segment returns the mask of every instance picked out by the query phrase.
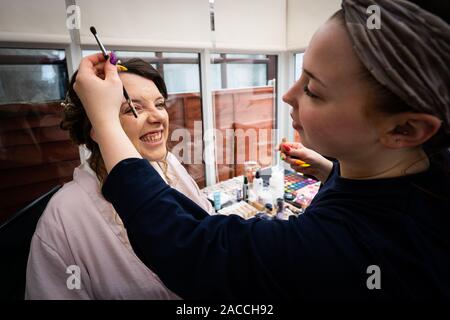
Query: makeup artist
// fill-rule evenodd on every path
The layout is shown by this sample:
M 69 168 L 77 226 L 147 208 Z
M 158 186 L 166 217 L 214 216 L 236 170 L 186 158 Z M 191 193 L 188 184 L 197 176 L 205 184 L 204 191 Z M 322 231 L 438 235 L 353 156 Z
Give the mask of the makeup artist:
M 168 287 L 183 298 L 212 298 L 337 299 L 450 299 L 450 219 L 448 161 L 447 154 L 450 138 L 450 26 L 436 14 L 403 0 L 344 0 L 340 11 L 331 17 L 314 35 L 305 54 L 302 76 L 284 96 L 284 101 L 292 106 L 293 123 L 306 147 L 338 160 L 333 164 L 329 178 L 304 214 L 286 221 L 244 220 L 236 216 L 210 216 L 184 195 L 169 187 L 136 150 L 121 127 L 118 116 L 123 97 L 121 81 L 114 66 L 106 62 L 104 81 L 95 75 L 95 66 L 103 61 L 101 54 L 82 59 L 75 88 L 95 129 L 108 175 L 103 188 L 104 197 L 112 203 L 125 224 L 132 246 L 142 261 L 158 274 Z M 373 4 L 381 6 L 382 29 L 368 29 L 366 9 Z

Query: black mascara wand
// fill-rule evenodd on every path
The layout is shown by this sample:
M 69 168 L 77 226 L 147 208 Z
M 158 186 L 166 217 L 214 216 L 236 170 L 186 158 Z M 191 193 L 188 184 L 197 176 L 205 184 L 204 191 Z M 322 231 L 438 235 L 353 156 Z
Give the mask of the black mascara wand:
M 107 53 L 105 48 L 99 39 L 96 31 L 95 27 L 91 26 L 90 29 L 90 30 L 94 36 L 102 52 L 105 59 L 107 60 L 109 57 Z M 138 115 L 135 107 L 126 90 L 124 86 L 123 87 L 123 92 L 124 96 L 132 111 L 135 118 L 138 118 Z

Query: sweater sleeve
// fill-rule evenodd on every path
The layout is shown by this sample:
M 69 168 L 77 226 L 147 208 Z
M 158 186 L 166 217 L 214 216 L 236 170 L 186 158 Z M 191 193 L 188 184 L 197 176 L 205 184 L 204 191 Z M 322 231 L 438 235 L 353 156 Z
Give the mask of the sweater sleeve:
M 314 249 L 302 250 L 302 245 L 306 240 L 301 238 L 296 219 L 285 221 L 268 221 L 257 219 L 245 220 L 237 216 L 211 216 L 185 196 L 166 185 L 157 173 L 145 160 L 135 159 L 126 159 L 115 166 L 107 178 L 103 187 L 104 197 L 112 203 L 124 222 L 133 248 L 142 261 L 159 275 L 163 282 L 176 293 L 184 298 L 253 298 L 264 297 L 285 298 L 298 291 L 297 282 L 292 280 L 293 265 Z

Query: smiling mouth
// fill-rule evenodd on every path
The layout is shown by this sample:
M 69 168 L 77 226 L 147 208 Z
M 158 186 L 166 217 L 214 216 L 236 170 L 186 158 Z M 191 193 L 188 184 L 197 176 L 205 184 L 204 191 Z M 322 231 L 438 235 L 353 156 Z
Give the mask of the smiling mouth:
M 150 132 L 140 137 L 140 140 L 146 143 L 157 143 L 161 141 L 162 141 L 163 135 L 163 130 L 158 131 Z

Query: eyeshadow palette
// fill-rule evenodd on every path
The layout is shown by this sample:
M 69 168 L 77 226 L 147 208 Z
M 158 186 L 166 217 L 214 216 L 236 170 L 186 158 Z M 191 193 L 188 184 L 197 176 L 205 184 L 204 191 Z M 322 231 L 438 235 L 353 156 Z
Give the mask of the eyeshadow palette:
M 285 174 L 285 192 L 287 193 L 291 193 L 295 195 L 297 194 L 297 191 L 306 186 L 317 183 L 318 181 L 311 178 L 308 178 L 302 175 L 295 172 L 288 172 L 286 173 Z
M 290 194 L 294 196 L 294 199 L 290 199 L 285 196 L 285 200 L 290 203 L 298 207 L 306 208 L 314 197 L 318 191 L 320 187 L 320 182 L 316 180 L 302 175 L 298 173 L 289 171 L 285 171 L 285 193 L 286 195 Z

